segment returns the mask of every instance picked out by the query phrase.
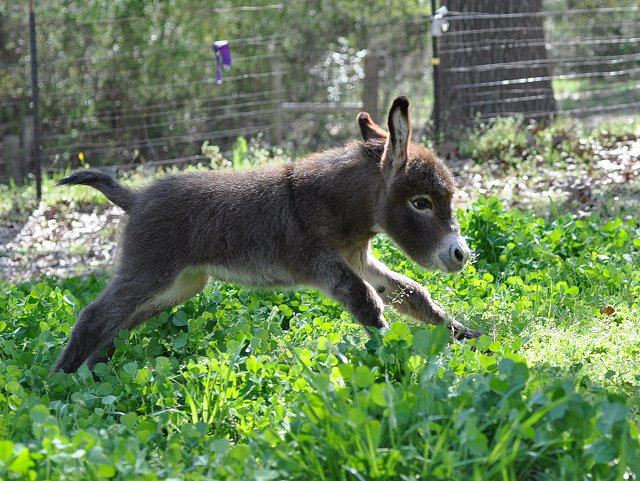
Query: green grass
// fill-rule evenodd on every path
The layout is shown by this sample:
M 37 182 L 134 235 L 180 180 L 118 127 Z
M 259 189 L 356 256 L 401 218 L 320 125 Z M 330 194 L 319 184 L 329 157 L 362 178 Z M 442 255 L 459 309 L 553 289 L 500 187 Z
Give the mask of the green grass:
M 593 147 L 604 148 L 614 148 L 620 142 L 640 137 L 640 116 L 634 115 L 600 118 L 596 126 L 568 118 L 555 118 L 544 124 L 538 124 L 532 121 L 527 121 L 520 117 L 499 117 L 477 125 L 476 129 L 468 132 L 459 138 L 459 148 L 462 156 L 471 158 L 478 163 L 496 163 L 520 169 L 523 164 L 536 164 L 553 165 L 560 168 L 566 167 L 567 160 L 583 165 L 589 165 L 598 159 Z
M 450 344 L 446 329 L 420 326 L 390 312 L 391 330 L 369 341 L 342 308 L 314 291 L 257 291 L 217 282 L 184 305 L 153 319 L 137 331 L 120 333 L 113 362 L 96 366 L 101 382 L 96 382 L 85 367 L 75 375 L 49 374 L 81 307 L 92 300 L 104 286 L 107 278 L 52 280 L 9 287 L 0 300 L 0 479 L 61 479 L 388 480 L 620 480 L 640 477 L 640 318 L 637 300 L 640 296 L 640 225 L 636 220 L 560 217 L 545 221 L 529 213 L 504 210 L 497 200 L 481 200 L 460 215 L 462 228 L 479 258 L 455 277 L 421 271 L 383 238 L 375 240 L 375 253 L 393 268 L 426 284 L 435 298 L 464 323 L 487 333 L 477 341 Z

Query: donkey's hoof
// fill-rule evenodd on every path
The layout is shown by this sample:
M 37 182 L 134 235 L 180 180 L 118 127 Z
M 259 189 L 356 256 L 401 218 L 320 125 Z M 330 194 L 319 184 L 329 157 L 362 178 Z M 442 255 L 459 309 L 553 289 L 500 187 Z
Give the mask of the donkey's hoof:
M 483 333 L 482 331 L 470 329 L 463 326 L 458 327 L 456 326 L 453 330 L 453 339 L 459 340 L 464 339 L 475 339 L 480 337 Z
M 483 334 L 483 332 L 478 330 L 467 329 L 464 336 L 465 339 L 473 339 L 481 337 Z

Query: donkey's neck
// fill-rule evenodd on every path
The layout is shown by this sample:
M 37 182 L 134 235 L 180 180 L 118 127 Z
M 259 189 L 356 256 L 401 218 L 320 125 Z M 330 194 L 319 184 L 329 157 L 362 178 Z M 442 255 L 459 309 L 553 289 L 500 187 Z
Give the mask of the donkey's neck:
M 365 242 L 376 233 L 376 217 L 377 201 L 384 192 L 384 181 L 380 164 L 384 145 L 380 142 L 351 142 L 342 147 L 311 156 L 301 160 L 290 173 L 290 181 L 295 194 L 295 208 L 302 219 L 314 219 L 316 229 L 324 233 L 331 243 L 338 247 Z

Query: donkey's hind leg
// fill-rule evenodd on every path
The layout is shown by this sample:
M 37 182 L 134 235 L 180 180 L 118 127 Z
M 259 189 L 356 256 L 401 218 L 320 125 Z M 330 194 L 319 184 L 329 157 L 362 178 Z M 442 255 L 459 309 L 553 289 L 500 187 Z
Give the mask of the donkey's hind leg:
M 119 330 L 135 328 L 151 317 L 159 314 L 165 309 L 182 303 L 201 291 L 206 284 L 208 277 L 203 271 L 186 269 L 170 283 L 157 283 L 152 288 L 150 283 L 125 283 L 121 286 L 117 281 L 95 302 L 83 310 L 71 336 L 69 344 L 59 361 L 55 369 L 73 373 L 86 359 L 89 369 L 99 362 L 107 362 L 115 350 L 113 339 Z M 102 354 L 97 351 L 106 346 L 106 353 Z
M 153 305 L 148 307 L 144 307 L 134 312 L 118 330 L 133 328 L 143 323 L 147 320 L 158 315 L 164 310 L 171 306 L 157 305 Z M 86 361 L 87 367 L 92 371 L 96 363 L 108 363 L 113 355 L 116 349 L 113 339 L 112 339 L 103 347 L 99 348 L 90 355 Z M 117 330 L 113 336 L 117 335 Z
M 113 340 L 106 345 L 106 346 L 95 351 L 90 355 L 86 361 L 86 366 L 92 371 L 96 363 L 108 363 L 114 353 L 116 348 Z
M 98 299 L 82 310 L 65 349 L 56 364 L 54 371 L 75 372 L 87 358 L 96 351 L 109 344 L 128 319 L 153 296 L 153 292 L 163 288 L 157 285 L 152 287 L 140 281 L 116 278 L 113 282 L 101 295 Z

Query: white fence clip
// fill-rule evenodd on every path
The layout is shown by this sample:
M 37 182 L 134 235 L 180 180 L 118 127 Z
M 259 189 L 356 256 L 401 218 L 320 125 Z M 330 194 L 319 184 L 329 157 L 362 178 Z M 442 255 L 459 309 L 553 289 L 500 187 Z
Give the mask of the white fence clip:
M 447 32 L 449 28 L 449 22 L 445 18 L 448 12 L 447 6 L 443 6 L 436 10 L 436 14 L 432 18 L 432 37 L 438 37 L 442 36 L 442 34 Z

